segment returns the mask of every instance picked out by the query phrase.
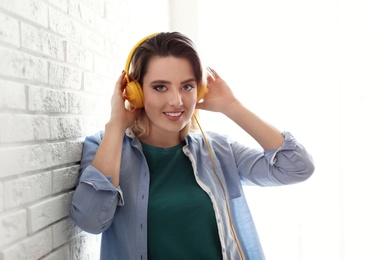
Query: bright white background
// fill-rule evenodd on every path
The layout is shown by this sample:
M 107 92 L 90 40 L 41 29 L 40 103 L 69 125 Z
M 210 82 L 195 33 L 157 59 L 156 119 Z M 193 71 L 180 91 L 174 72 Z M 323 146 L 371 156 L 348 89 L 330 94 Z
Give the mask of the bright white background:
M 186 34 L 196 42 L 206 63 L 217 70 L 228 83 L 242 102 L 264 119 L 282 130 L 290 131 L 311 153 L 317 165 L 313 177 L 304 183 L 288 186 L 266 188 L 248 187 L 246 192 L 264 249 L 268 260 L 390 260 L 390 234 L 389 189 L 390 171 L 387 166 L 389 159 L 389 116 L 390 106 L 388 90 L 390 83 L 390 2 L 386 0 L 277 0 L 271 1 L 169 0 L 170 30 L 177 30 Z M 203 128 L 227 134 L 251 146 L 256 145 L 253 140 L 233 124 L 220 115 L 212 113 L 202 113 Z M 160 22 L 145 14 L 139 34 L 163 30 Z M 155 8 L 160 1 L 145 1 L 145 8 Z
M 390 106 L 388 90 L 390 83 L 390 2 L 383 0 L 326 0 L 226 1 L 211 0 L 207 1 L 190 1 L 189 8 L 177 13 L 173 29 L 177 28 L 195 39 L 207 64 L 215 68 L 228 82 L 236 94 L 246 105 L 264 119 L 280 129 L 289 131 L 304 144 L 313 156 L 316 163 L 316 173 L 306 182 L 291 186 L 264 188 L 247 187 L 246 192 L 268 260 L 337 260 L 390 259 L 390 236 L 389 189 L 390 171 L 388 167 L 389 155 L 389 116 Z M 203 128 L 225 133 L 250 145 L 255 145 L 252 139 L 223 117 L 212 113 L 203 113 Z

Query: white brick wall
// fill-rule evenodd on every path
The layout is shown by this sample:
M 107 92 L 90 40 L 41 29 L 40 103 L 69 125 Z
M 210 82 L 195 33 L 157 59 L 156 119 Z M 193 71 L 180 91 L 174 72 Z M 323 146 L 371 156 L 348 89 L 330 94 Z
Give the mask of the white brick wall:
M 34 259 L 55 260 L 98 259 L 100 236 L 87 234 L 73 225 L 68 216 L 69 204 L 77 180 L 83 137 L 102 129 L 110 111 L 110 95 L 115 82 L 122 70 L 131 47 L 139 38 L 156 31 L 168 30 L 168 1 L 150 0 L 146 2 L 132 0 L 0 0 L 0 260 Z

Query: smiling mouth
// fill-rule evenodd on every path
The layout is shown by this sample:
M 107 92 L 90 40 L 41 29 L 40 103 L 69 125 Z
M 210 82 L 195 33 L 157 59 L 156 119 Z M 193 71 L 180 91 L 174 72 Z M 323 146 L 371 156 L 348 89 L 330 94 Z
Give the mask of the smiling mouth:
M 183 112 L 164 112 L 165 115 L 172 117 L 176 117 L 180 116 Z

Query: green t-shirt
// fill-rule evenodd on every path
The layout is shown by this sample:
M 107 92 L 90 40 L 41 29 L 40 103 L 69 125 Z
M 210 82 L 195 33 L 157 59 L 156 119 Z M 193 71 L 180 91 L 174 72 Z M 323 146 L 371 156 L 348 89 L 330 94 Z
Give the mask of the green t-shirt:
M 159 148 L 142 143 L 143 150 L 148 163 L 150 174 L 150 184 L 148 214 L 148 260 L 165 259 L 174 260 L 176 259 L 185 260 L 208 259 L 206 260 L 222 259 L 221 247 L 212 203 L 209 196 L 196 182 L 190 160 L 183 154 L 182 149 L 184 143 L 170 148 Z

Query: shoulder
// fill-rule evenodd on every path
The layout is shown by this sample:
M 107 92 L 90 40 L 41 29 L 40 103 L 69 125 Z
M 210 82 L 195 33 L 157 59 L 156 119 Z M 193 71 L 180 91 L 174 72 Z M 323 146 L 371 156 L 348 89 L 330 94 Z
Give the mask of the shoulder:
M 203 136 L 201 132 L 197 132 L 189 135 L 187 139 L 192 140 L 196 142 L 202 142 L 205 138 L 210 142 L 214 141 L 219 142 L 229 142 L 231 141 L 228 135 L 219 134 L 219 133 L 211 131 L 205 131 Z
M 196 149 L 207 149 L 207 145 L 208 146 L 215 151 L 220 149 L 224 150 L 229 149 L 231 149 L 232 144 L 236 143 L 227 135 L 226 135 L 211 131 L 205 131 L 203 136 L 201 132 L 189 135 L 188 139 L 188 143 Z
M 87 143 L 91 142 L 96 143 L 100 143 L 104 136 L 104 131 L 99 131 L 95 133 L 90 135 L 86 136 L 84 142 Z

